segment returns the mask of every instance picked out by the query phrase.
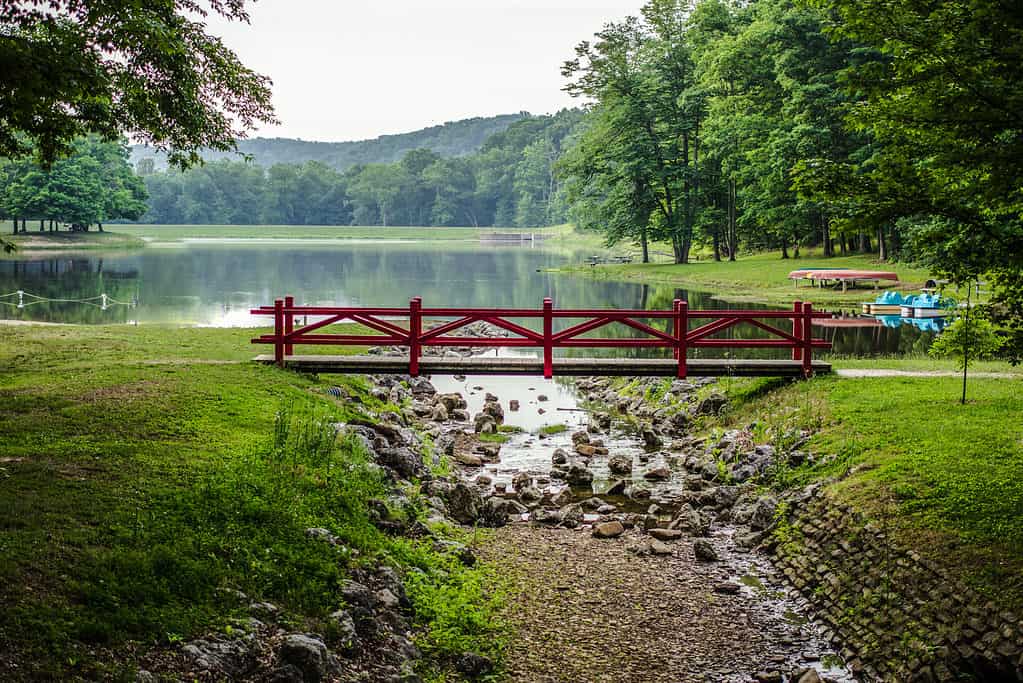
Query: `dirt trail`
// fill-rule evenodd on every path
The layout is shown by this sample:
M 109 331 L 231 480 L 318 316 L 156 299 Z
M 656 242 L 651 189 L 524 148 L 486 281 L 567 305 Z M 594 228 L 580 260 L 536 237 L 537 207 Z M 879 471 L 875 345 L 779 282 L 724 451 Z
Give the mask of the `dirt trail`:
M 766 578 L 767 566 L 749 554 L 737 554 L 726 537 L 711 539 L 724 561 L 713 563 L 696 562 L 693 553 L 693 538 L 686 537 L 671 543 L 672 556 L 636 556 L 625 549 L 643 537 L 637 530 L 612 540 L 596 540 L 588 531 L 531 527 L 515 524 L 497 530 L 481 550 L 483 557 L 510 572 L 515 581 L 507 617 L 512 628 L 507 656 L 508 680 L 526 683 L 675 683 L 693 681 L 751 681 L 757 672 L 776 671 L 787 673 L 802 666 L 813 666 L 822 654 L 820 641 L 796 621 L 783 618 L 771 590 L 745 588 L 734 594 L 715 592 L 715 587 L 758 564 L 760 578 Z

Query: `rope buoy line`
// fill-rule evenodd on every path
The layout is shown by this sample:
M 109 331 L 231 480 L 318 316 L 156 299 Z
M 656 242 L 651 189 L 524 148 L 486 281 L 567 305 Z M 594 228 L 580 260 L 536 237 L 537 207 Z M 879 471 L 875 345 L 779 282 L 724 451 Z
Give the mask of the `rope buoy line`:
M 104 293 L 95 296 L 82 299 L 52 298 L 36 295 L 22 290 L 18 290 L 7 294 L 0 295 L 0 300 L 17 296 L 17 302 L 0 301 L 0 305 L 4 305 L 20 309 L 42 303 L 75 303 L 89 305 L 105 310 L 112 306 L 126 306 L 134 309 L 138 304 L 138 300 L 134 297 L 129 303 L 116 300 Z M 26 297 L 33 300 L 26 301 Z

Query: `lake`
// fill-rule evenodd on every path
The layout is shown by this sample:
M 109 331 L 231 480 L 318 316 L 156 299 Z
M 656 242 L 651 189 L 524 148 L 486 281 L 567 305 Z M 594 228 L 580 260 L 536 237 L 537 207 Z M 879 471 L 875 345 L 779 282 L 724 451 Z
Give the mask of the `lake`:
M 558 308 L 670 308 L 673 298 L 688 299 L 691 308 L 767 308 L 751 304 L 724 304 L 714 301 L 712 293 L 686 290 L 664 285 L 646 285 L 564 276 L 543 271 L 584 260 L 588 253 L 516 246 L 490 246 L 465 242 L 434 244 L 412 241 L 338 241 L 308 242 L 300 240 L 215 242 L 202 240 L 156 246 L 126 253 L 68 253 L 0 261 L 0 316 L 11 319 L 75 323 L 166 323 L 208 326 L 250 326 L 268 322 L 249 315 L 249 309 L 290 293 L 301 304 L 334 305 L 404 306 L 412 296 L 422 296 L 425 306 L 539 307 L 544 297 L 551 297 Z M 852 327 L 817 327 L 817 335 L 833 341 L 835 354 L 860 356 L 919 353 L 929 346 L 935 332 L 894 321 L 890 325 L 862 326 L 866 321 L 852 321 Z M 18 308 L 17 289 L 26 292 Z M 865 301 L 874 294 L 864 291 Z

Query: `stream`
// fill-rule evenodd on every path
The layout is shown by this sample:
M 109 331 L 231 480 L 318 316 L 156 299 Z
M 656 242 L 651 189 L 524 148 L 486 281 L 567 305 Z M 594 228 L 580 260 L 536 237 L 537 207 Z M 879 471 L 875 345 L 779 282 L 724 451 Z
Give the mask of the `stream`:
M 737 528 L 728 522 L 712 524 L 709 539 L 721 560 L 711 565 L 697 565 L 697 575 L 703 590 L 708 594 L 730 585 L 739 599 L 734 617 L 737 624 L 755 625 L 760 633 L 769 632 L 770 651 L 763 653 L 762 663 L 773 671 L 787 672 L 812 666 L 825 681 L 848 683 L 856 680 L 826 637 L 821 626 L 813 621 L 813 611 L 802 596 L 785 586 L 765 555 L 739 547 L 732 541 Z M 586 429 L 591 413 L 582 404 L 572 381 L 525 377 L 437 377 L 430 378 L 439 393 L 459 392 L 466 399 L 470 416 L 481 412 L 487 393 L 497 396 L 505 412 L 504 424 L 523 431 L 506 433 L 511 438 L 501 446 L 499 463 L 487 463 L 481 468 L 459 467 L 461 476 L 470 482 L 482 475 L 493 482 L 484 488 L 504 488 L 513 496 L 512 481 L 516 474 L 527 471 L 548 496 L 568 487 L 552 475 L 552 453 L 559 448 L 571 452 L 573 448 L 572 432 Z M 592 457 L 587 467 L 594 473 L 593 490 L 596 495 L 622 512 L 644 513 L 661 508 L 656 514 L 663 521 L 670 520 L 687 473 L 667 451 L 649 453 L 639 435 L 622 430 L 622 423 L 616 420 L 611 429 L 599 435 L 609 450 L 609 455 Z M 613 480 L 623 479 L 651 490 L 649 501 L 635 501 L 623 496 L 601 496 Z M 746 669 L 728 671 L 727 662 L 717 662 L 716 680 L 739 683 L 749 681 L 754 673 Z M 608 468 L 609 457 L 620 454 L 631 456 L 637 464 L 630 476 L 613 475 Z M 662 481 L 645 481 L 641 473 L 656 462 L 669 465 L 672 477 Z M 591 511 L 584 516 L 583 525 L 572 533 L 589 534 L 589 525 L 599 522 L 599 516 Z M 561 424 L 567 429 L 542 437 L 539 430 Z M 671 544 L 677 553 L 686 553 L 687 536 Z M 511 524 L 529 525 L 529 514 L 514 515 Z M 508 410 L 510 400 L 519 400 L 518 411 Z M 785 675 L 783 679 L 764 680 L 796 680 Z M 661 558 L 647 557 L 650 562 Z

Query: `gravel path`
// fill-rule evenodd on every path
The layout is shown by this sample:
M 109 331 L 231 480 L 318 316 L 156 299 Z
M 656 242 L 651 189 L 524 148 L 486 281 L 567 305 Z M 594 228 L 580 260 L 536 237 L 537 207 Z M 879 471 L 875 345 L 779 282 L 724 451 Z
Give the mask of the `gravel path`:
M 962 377 L 961 371 L 956 372 L 950 371 L 917 371 L 886 369 L 849 368 L 835 370 L 835 374 L 840 377 L 857 378 L 880 377 Z M 1023 379 L 1023 374 L 1003 372 L 974 372 L 970 371 L 969 378 L 1018 379 Z
M 752 681 L 759 671 L 785 672 L 811 665 L 823 653 L 817 637 L 795 620 L 782 617 L 788 606 L 772 590 L 745 588 L 735 594 L 716 593 L 715 586 L 751 570 L 763 579 L 770 568 L 751 554 L 727 554 L 731 545 L 724 536 L 711 539 L 724 561 L 701 564 L 694 559 L 691 537 L 673 542 L 671 556 L 636 556 L 625 549 L 643 536 L 635 529 L 612 541 L 595 539 L 588 531 L 531 527 L 516 523 L 496 531 L 480 551 L 484 558 L 506 569 L 515 581 L 507 617 L 512 628 L 507 656 L 509 680 L 518 682 L 655 683 Z

